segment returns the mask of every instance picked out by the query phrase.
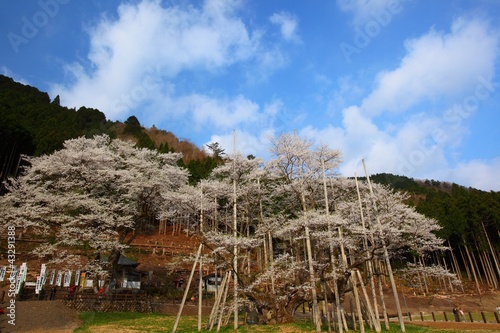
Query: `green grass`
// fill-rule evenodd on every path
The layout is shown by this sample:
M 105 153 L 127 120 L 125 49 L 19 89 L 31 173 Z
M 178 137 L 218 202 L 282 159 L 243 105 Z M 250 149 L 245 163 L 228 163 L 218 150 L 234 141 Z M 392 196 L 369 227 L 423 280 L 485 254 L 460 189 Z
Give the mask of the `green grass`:
M 98 332 L 102 333 L 135 332 L 171 332 L 175 321 L 175 316 L 146 313 L 107 313 L 85 312 L 80 314 L 80 317 L 83 321 L 83 326 L 73 332 L 78 333 L 87 333 Z M 315 332 L 314 325 L 308 321 L 298 321 L 293 323 L 276 325 L 240 325 L 237 332 L 246 333 L 300 333 Z M 180 321 L 178 327 L 177 332 L 182 333 L 198 332 L 197 327 L 197 316 L 183 316 Z M 461 331 L 455 330 L 440 330 L 416 325 L 406 324 L 406 333 L 461 333 Z M 387 332 L 383 326 L 382 332 L 395 333 L 401 332 L 398 323 L 391 323 L 391 330 Z M 221 327 L 220 333 L 235 332 L 231 321 L 227 327 Z M 209 332 L 205 326 L 208 318 L 204 316 L 202 324 L 202 332 Z M 493 331 L 478 330 L 468 332 L 479 332 L 484 333 Z M 370 333 L 376 332 L 367 328 L 365 332 Z M 355 331 L 349 329 L 349 332 L 359 332 L 359 330 Z M 323 332 L 327 332 L 326 327 L 323 327 Z M 216 332 L 215 326 L 211 332 Z

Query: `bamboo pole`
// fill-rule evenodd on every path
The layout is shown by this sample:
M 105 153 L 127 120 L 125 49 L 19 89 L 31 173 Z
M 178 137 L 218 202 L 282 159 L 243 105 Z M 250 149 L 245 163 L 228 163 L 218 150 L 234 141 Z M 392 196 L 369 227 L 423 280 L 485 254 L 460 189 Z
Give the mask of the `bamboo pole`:
M 372 323 L 375 328 L 376 332 L 380 333 L 381 331 L 380 321 L 376 320 L 374 312 L 364 284 L 363 281 L 360 271 L 357 268 L 355 271 L 357 274 L 360 285 L 365 299 L 369 316 Z
M 225 288 L 223 294 L 223 298 L 221 308 L 219 312 L 217 327 L 217 332 L 219 332 L 223 320 L 224 308 L 226 301 L 229 288 L 229 284 L 232 276 L 232 272 L 230 271 L 229 270 L 228 275 L 229 275 L 227 280 Z
M 333 286 L 334 291 L 335 301 L 339 331 L 339 333 L 343 333 L 342 327 L 341 314 L 341 310 L 340 297 L 338 291 L 337 275 L 334 254 L 332 233 L 330 221 L 328 219 L 328 233 L 331 238 L 329 242 L 330 260 L 332 266 Z M 329 203 L 327 187 L 326 182 L 326 177 L 325 170 L 324 161 L 322 158 L 323 182 L 325 203 L 325 211 L 326 215 L 330 215 L 329 212 Z
M 200 254 L 199 265 L 199 275 L 198 296 L 198 331 L 202 331 L 202 311 L 203 291 L 203 279 L 202 258 L 203 258 Z M 203 245 L 201 245 L 202 248 L 201 253 L 203 250 Z
M 267 238 L 268 236 L 269 244 L 269 257 L 270 267 L 272 271 L 271 276 L 271 290 L 274 295 L 275 291 L 275 283 L 274 268 L 273 247 L 272 240 L 272 236 L 270 231 L 268 231 Z
M 387 309 L 384 297 L 383 284 L 382 280 L 379 275 L 377 279 L 377 284 L 378 288 L 379 296 L 381 300 L 381 305 L 383 313 L 384 319 L 385 329 L 388 330 L 390 329 L 388 316 Z
M 238 261 L 237 230 L 237 195 L 236 172 L 236 137 L 234 129 L 233 131 L 233 235 L 235 243 L 233 249 L 233 259 L 234 281 L 233 296 L 235 305 L 233 314 L 234 318 L 234 330 L 238 330 Z
M 355 302 L 358 319 L 361 333 L 365 333 L 365 328 L 362 314 L 360 301 L 358 293 L 357 284 L 356 280 L 357 280 L 356 274 L 355 273 L 350 275 L 350 279 L 352 286 L 353 293 Z M 353 319 L 355 322 L 354 318 Z
M 259 195 L 259 221 L 262 226 L 264 220 L 263 215 L 263 207 L 261 195 L 261 189 L 260 178 L 257 178 L 257 182 Z M 267 270 L 268 267 L 267 240 L 267 235 L 264 235 L 263 247 L 264 257 L 264 266 Z
M 199 265 L 199 274 L 198 297 L 198 331 L 201 331 L 202 327 L 202 312 L 203 290 L 203 275 L 202 260 L 202 256 L 200 256 Z M 204 220 L 203 197 L 203 189 L 201 184 L 200 189 L 200 236 L 203 236 L 203 225 Z M 202 250 L 201 250 L 203 253 L 203 244 L 202 246 Z
M 372 262 L 373 274 L 377 276 L 377 285 L 380 302 L 384 319 L 385 330 L 390 330 L 389 324 L 389 320 L 386 306 L 385 301 L 383 287 L 383 282 L 385 282 L 385 275 L 383 280 L 381 277 L 382 275 L 382 265 L 377 258 L 372 258 Z M 372 244 L 375 244 L 375 241 L 373 233 L 373 225 L 372 220 L 370 216 L 370 210 L 367 209 L 367 215 L 370 227 L 371 232 L 370 233 L 370 240 Z
M 218 314 L 219 308 L 220 303 L 222 299 L 222 296 L 226 287 L 227 282 L 229 275 L 227 271 L 221 282 L 220 289 L 216 295 L 216 298 L 210 314 L 208 325 L 209 329 L 211 331 L 216 320 Z M 216 276 L 216 283 L 218 282 Z
M 367 263 L 369 279 L 372 291 L 372 297 L 374 304 L 375 317 L 376 323 L 374 322 L 375 327 L 378 328 L 378 332 L 380 332 L 380 328 L 381 326 L 379 316 L 377 300 L 375 287 L 373 270 L 372 263 L 372 258 L 367 259 Z M 355 182 L 356 186 L 357 193 L 360 212 L 360 216 L 362 224 L 363 236 L 363 243 L 365 254 L 369 258 L 368 247 L 368 242 L 364 217 L 363 211 L 363 207 L 360 193 L 359 186 L 356 173 L 354 173 Z
M 202 244 L 200 244 L 196 256 L 190 275 L 181 303 L 176 319 L 174 326 L 172 330 L 172 333 L 176 332 L 177 328 L 185 303 L 189 290 L 190 285 L 196 268 L 197 263 L 201 253 L 202 248 Z
M 324 309 L 324 311 L 326 315 L 327 323 L 328 333 L 331 333 L 331 324 L 332 320 L 331 319 L 331 315 L 330 311 L 328 307 L 328 299 L 326 291 L 326 283 L 324 282 L 322 282 L 321 286 L 323 293 L 324 300 L 322 301 L 322 305 Z
M 380 240 L 382 244 L 384 252 L 384 257 L 386 262 L 386 266 L 388 271 L 392 289 L 399 320 L 401 330 L 403 333 L 406 332 L 400 304 L 397 289 L 394 278 L 387 248 L 385 244 L 385 241 L 380 220 L 378 216 L 378 212 L 368 172 L 365 164 L 364 159 L 362 161 L 367 179 L 369 187 L 375 214 L 376 220 L 379 230 Z
M 307 208 L 302 180 L 302 169 L 299 164 L 299 180 L 301 183 L 301 202 L 303 210 L 304 225 L 306 248 L 309 272 L 309 276 L 311 285 L 311 290 L 313 305 L 313 317 L 316 330 L 317 333 L 321 333 L 321 319 L 319 314 L 319 310 L 317 298 L 316 281 L 315 273 L 314 269 L 312 252 L 311 243 L 310 231 L 307 218 Z
M 308 224 L 307 226 L 307 221 L 305 221 L 305 232 L 306 240 L 307 254 L 309 267 L 309 271 L 311 283 L 311 287 L 313 302 L 313 313 L 316 330 L 317 333 L 321 333 L 321 320 L 319 314 L 319 309 L 317 300 L 316 281 L 314 268 L 313 263 L 311 243 L 310 232 Z

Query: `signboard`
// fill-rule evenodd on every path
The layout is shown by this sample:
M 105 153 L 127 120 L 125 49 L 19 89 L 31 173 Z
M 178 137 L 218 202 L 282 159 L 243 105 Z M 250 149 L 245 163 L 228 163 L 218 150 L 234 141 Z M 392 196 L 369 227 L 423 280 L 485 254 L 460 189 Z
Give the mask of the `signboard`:
M 57 274 L 56 282 L 55 285 L 57 286 L 61 286 L 62 281 L 62 277 L 63 273 L 62 271 L 58 271 Z
M 0 269 L 0 281 L 3 281 L 4 279 L 7 268 L 7 266 L 1 266 Z
M 70 287 L 71 281 L 72 272 L 70 271 L 68 271 L 64 273 L 64 280 L 63 287 Z
M 22 263 L 20 270 L 17 277 L 16 286 L 16 293 L 19 293 L 23 282 L 25 281 L 27 272 L 27 263 Z
M 78 286 L 79 285 L 80 275 L 80 270 L 76 270 L 75 275 L 75 286 Z
M 41 267 L 40 273 L 41 281 L 41 285 L 42 287 L 45 283 L 46 279 L 46 264 L 42 264 Z
M 50 281 L 50 285 L 54 285 L 55 277 L 55 269 L 53 269 L 51 273 Z
M 42 289 L 42 284 L 43 278 L 41 276 L 37 276 L 36 281 L 35 290 L 35 294 L 37 294 L 38 295 Z

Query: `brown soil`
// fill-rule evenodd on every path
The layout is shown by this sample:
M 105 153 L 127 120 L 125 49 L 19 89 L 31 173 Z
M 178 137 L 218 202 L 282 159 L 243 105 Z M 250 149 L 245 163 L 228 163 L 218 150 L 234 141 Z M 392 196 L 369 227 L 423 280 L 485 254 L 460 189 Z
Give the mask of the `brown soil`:
M 71 332 L 82 324 L 76 311 L 65 306 L 62 301 L 54 300 L 56 301 L 18 301 L 15 303 L 16 307 L 15 316 L 15 326 L 9 323 L 10 318 L 5 315 L 1 315 L 0 324 L 0 332 L 26 332 L 47 333 L 51 332 L 56 333 L 67 333 Z

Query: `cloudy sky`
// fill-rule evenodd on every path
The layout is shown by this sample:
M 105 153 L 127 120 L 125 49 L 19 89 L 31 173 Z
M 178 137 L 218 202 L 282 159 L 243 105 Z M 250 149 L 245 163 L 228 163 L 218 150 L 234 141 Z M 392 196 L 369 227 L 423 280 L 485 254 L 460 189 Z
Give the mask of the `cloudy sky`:
M 111 120 L 124 120 L 134 114 L 145 128 L 154 125 L 201 146 L 210 142 L 219 142 L 228 152 L 232 152 L 232 134 L 235 129 L 238 151 L 268 158 L 269 137 L 296 130 L 299 135 L 343 151 L 343 162 L 340 171 L 344 176 L 363 175 L 361 160 L 365 158 L 370 173 L 386 172 L 415 178 L 448 181 L 485 190 L 500 191 L 500 79 L 499 74 L 500 0 L 364 0 L 306 1 L 301 0 L 241 1 L 219 0 L 193 1 L 178 0 L 160 1 L 33 0 L 29 1 L 1 1 L 0 9 L 0 73 L 49 93 L 52 98 L 60 94 L 61 104 L 70 107 L 97 107 Z

